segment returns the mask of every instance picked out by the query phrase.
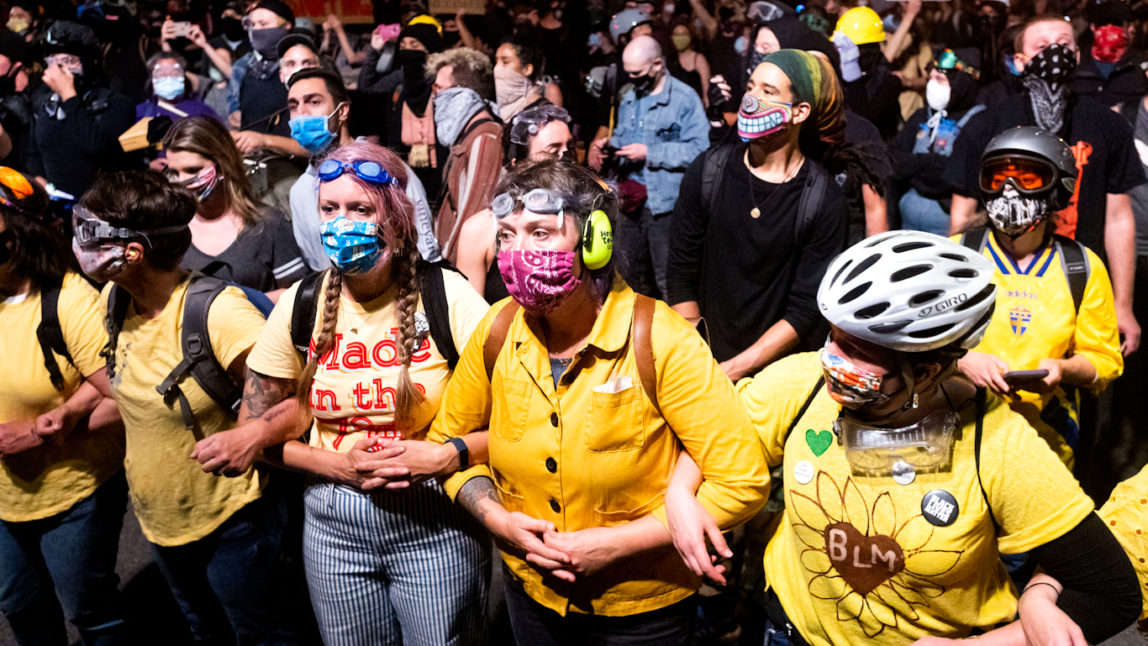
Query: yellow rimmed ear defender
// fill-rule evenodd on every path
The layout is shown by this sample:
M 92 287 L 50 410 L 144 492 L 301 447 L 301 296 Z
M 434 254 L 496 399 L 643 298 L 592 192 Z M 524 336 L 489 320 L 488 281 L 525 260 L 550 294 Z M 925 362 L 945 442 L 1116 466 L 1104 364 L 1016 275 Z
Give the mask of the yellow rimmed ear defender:
M 600 269 L 608 264 L 612 258 L 613 240 L 612 228 L 608 217 L 604 210 L 599 209 L 591 212 L 584 224 L 582 236 L 582 246 L 581 257 L 583 265 L 590 270 Z

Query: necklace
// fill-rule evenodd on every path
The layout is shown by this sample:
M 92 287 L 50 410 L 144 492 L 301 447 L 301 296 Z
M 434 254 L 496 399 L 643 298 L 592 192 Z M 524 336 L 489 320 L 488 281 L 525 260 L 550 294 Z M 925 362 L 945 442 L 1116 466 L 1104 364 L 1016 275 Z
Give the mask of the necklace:
M 751 202 L 753 203 L 753 207 L 750 211 L 751 218 L 756 219 L 760 218 L 761 214 L 761 210 L 756 198 L 755 183 L 755 177 L 749 165 L 749 151 L 747 150 L 744 165 L 749 176 Z M 781 182 L 773 188 L 761 204 L 761 206 L 767 205 L 779 188 L 793 178 L 791 174 L 794 168 L 787 168 L 786 172 Z M 798 167 L 804 159 L 802 155 L 793 166 Z

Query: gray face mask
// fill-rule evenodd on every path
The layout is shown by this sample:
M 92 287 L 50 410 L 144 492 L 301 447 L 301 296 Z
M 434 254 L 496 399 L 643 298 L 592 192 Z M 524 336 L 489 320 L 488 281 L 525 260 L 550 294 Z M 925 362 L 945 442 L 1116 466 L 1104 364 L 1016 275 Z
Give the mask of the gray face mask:
M 986 202 L 986 209 L 993 228 L 1010 236 L 1018 236 L 1032 229 L 1045 219 L 1052 210 L 1047 200 L 1024 197 L 1007 181 L 1000 196 Z
M 473 116 L 485 107 L 486 103 L 482 99 L 474 90 L 462 87 L 454 87 L 438 92 L 434 97 L 434 120 L 436 128 L 436 136 L 439 143 L 445 146 L 454 145 L 460 133 Z

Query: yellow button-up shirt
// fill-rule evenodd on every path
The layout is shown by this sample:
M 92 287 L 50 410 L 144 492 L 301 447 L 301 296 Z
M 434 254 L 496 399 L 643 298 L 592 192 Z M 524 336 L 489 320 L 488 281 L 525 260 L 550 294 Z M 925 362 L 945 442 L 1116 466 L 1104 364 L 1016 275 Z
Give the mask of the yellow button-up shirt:
M 770 484 L 762 449 L 733 387 L 692 327 L 663 303 L 657 303 L 650 336 L 656 365 L 657 405 L 645 396 L 630 335 L 635 293 L 619 279 L 608 296 L 588 338 L 555 388 L 547 348 L 537 319 L 520 311 L 516 315 L 488 382 L 482 348 L 494 318 L 506 302 L 493 306 L 464 349 L 427 439 L 440 442 L 490 425 L 489 465 L 477 465 L 448 479 L 446 489 L 453 497 L 467 480 L 484 475 L 493 478 L 505 509 L 553 522 L 559 532 L 620 525 L 652 513 L 664 522 L 664 494 L 682 447 L 699 464 L 705 479 L 696 497 L 724 529 L 745 521 L 763 505 Z M 512 554 L 502 557 L 533 600 L 559 613 L 578 612 L 620 617 L 662 608 L 690 596 L 699 583 L 670 545 L 623 561 L 572 584 L 557 584 Z

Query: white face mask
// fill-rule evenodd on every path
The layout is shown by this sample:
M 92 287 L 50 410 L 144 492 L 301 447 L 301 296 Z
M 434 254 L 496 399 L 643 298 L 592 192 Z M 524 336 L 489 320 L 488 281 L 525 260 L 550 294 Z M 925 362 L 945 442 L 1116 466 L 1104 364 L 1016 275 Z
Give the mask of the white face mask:
M 934 110 L 942 110 L 947 108 L 951 98 L 951 85 L 939 83 L 935 80 L 930 79 L 926 85 L 926 100 L 930 108 Z

